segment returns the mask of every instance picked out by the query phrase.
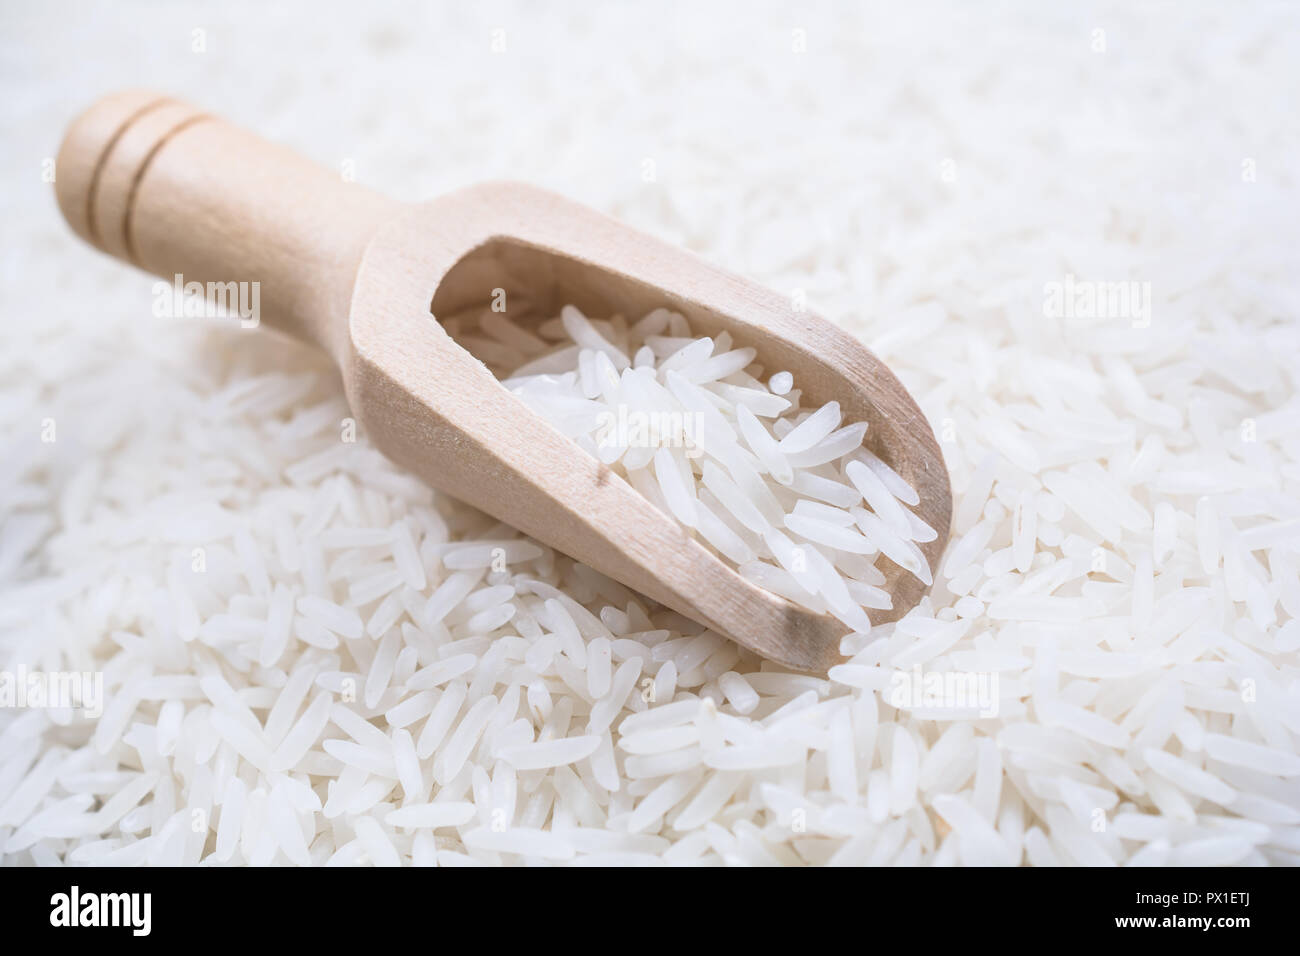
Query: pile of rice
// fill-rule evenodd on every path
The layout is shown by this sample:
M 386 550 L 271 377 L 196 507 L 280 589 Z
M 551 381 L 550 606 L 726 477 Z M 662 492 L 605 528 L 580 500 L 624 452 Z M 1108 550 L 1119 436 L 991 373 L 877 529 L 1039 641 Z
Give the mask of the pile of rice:
M 0 339 L 0 671 L 102 673 L 104 710 L 0 707 L 0 855 L 6 863 L 163 863 L 1294 864 L 1300 861 L 1300 346 L 1294 276 L 1297 134 L 1276 92 L 1294 86 L 1296 14 L 1284 8 L 1202 11 L 1146 24 L 1125 9 L 1082 14 L 1025 10 L 1011 22 L 922 3 L 883 21 L 845 7 L 793 23 L 780 8 L 663 11 L 463 12 L 425 24 L 384 8 L 206 13 L 207 53 L 192 52 L 193 12 L 156 10 L 149 57 L 101 59 L 136 35 L 131 11 L 59 24 L 57 10 L 6 11 L 5 62 L 27 82 L 0 106 L 19 147 L 5 155 L 6 204 Z M 105 87 L 138 83 L 136 59 L 179 89 L 397 193 L 416 197 L 500 172 L 550 185 L 738 268 L 853 329 L 902 377 L 939 434 L 956 489 L 953 534 L 929 595 L 903 619 L 848 638 L 848 661 L 825 678 L 787 673 L 420 484 L 356 435 L 335 374 L 322 357 L 258 331 L 150 317 L 150 280 L 92 255 L 68 235 L 37 172 L 67 117 Z M 1149 299 L 1118 314 L 1056 307 L 1061 289 L 1105 280 L 1149 283 Z M 374 89 L 320 110 L 344 59 L 374 78 Z M 432 160 L 413 124 L 458 131 Z M 268 75 L 240 100 L 250 62 Z

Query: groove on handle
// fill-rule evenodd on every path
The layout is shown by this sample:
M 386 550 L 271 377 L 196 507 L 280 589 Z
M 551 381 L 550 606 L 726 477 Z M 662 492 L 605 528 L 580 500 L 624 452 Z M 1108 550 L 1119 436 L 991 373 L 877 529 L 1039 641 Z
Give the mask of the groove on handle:
M 57 158 L 56 191 L 61 212 L 75 232 L 98 249 L 170 281 L 179 275 L 183 283 L 254 283 L 260 321 L 341 356 L 353 283 L 366 244 L 377 226 L 400 211 L 399 203 L 354 184 L 286 148 L 268 142 L 192 106 L 155 92 L 129 91 L 101 98 L 69 126 Z

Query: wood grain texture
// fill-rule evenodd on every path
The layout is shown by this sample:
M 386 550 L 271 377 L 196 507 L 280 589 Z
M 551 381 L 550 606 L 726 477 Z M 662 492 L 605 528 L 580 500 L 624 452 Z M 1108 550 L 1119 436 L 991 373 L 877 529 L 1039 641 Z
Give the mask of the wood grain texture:
M 618 477 L 527 408 L 445 332 L 435 317 L 486 304 L 498 288 L 511 300 L 554 311 L 568 301 L 596 314 L 618 311 L 634 316 L 663 305 L 682 312 L 705 334 L 729 329 L 740 343 L 754 345 L 767 367 L 788 369 L 811 402 L 840 401 L 847 421 L 868 421 L 867 445 L 918 490 L 917 514 L 939 533 L 921 549 L 935 571 L 947 537 L 952 507 L 948 476 L 933 431 L 896 377 L 855 338 L 773 292 L 557 195 L 519 183 L 486 183 L 416 206 L 398 204 L 206 114 L 156 94 L 133 92 L 106 98 L 72 124 L 58 158 L 59 205 L 74 230 L 101 249 L 158 275 L 200 282 L 259 281 L 264 322 L 330 351 L 340 366 L 347 395 L 364 430 L 384 453 L 432 484 L 770 659 L 795 669 L 823 673 L 838 660 L 844 626 L 829 616 L 813 614 L 746 581 Z M 924 591 L 919 580 L 881 557 L 894 609 L 870 614 L 874 623 L 893 619 L 916 604 Z

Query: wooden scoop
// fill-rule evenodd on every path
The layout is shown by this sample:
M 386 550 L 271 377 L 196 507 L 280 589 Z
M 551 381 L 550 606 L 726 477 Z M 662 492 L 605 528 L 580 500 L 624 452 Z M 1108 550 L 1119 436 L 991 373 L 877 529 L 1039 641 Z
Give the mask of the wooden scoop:
M 917 514 L 939 534 L 921 548 L 934 570 L 947 538 L 951 512 L 950 482 L 934 434 L 915 403 L 890 371 L 855 338 L 774 293 L 552 193 L 510 181 L 480 184 L 416 206 L 396 202 L 184 103 L 154 93 L 131 91 L 103 98 L 71 124 L 57 158 L 57 198 L 74 231 L 99 249 L 159 276 L 186 282 L 259 282 L 260 321 L 332 353 L 360 427 L 384 453 L 431 484 L 782 665 L 822 674 L 837 661 L 845 627 L 834 618 L 809 612 L 745 580 L 610 470 L 563 436 L 511 394 L 434 320 L 489 303 L 498 290 L 551 316 L 568 302 L 593 315 L 639 315 L 664 305 L 685 314 L 699 335 L 729 330 L 740 344 L 753 345 L 767 369 L 788 369 L 811 402 L 840 401 L 846 421 L 869 421 L 867 445 L 918 491 Z M 895 619 L 918 602 L 924 588 L 912 575 L 881 557 L 894 609 L 871 614 L 876 622 Z

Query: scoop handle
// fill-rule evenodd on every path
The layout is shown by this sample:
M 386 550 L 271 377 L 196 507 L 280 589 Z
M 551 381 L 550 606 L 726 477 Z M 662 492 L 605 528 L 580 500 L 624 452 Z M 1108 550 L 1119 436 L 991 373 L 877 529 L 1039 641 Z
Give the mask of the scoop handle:
M 59 208 L 75 232 L 97 248 L 182 287 L 195 282 L 229 306 L 234 294 L 245 326 L 263 323 L 338 354 L 347 336 L 347 316 L 356 272 L 366 245 L 377 226 L 400 211 L 401 205 L 301 156 L 171 97 L 144 91 L 129 91 L 105 96 L 80 115 L 67 130 L 57 158 L 55 181 Z M 160 283 L 155 299 L 165 295 Z

